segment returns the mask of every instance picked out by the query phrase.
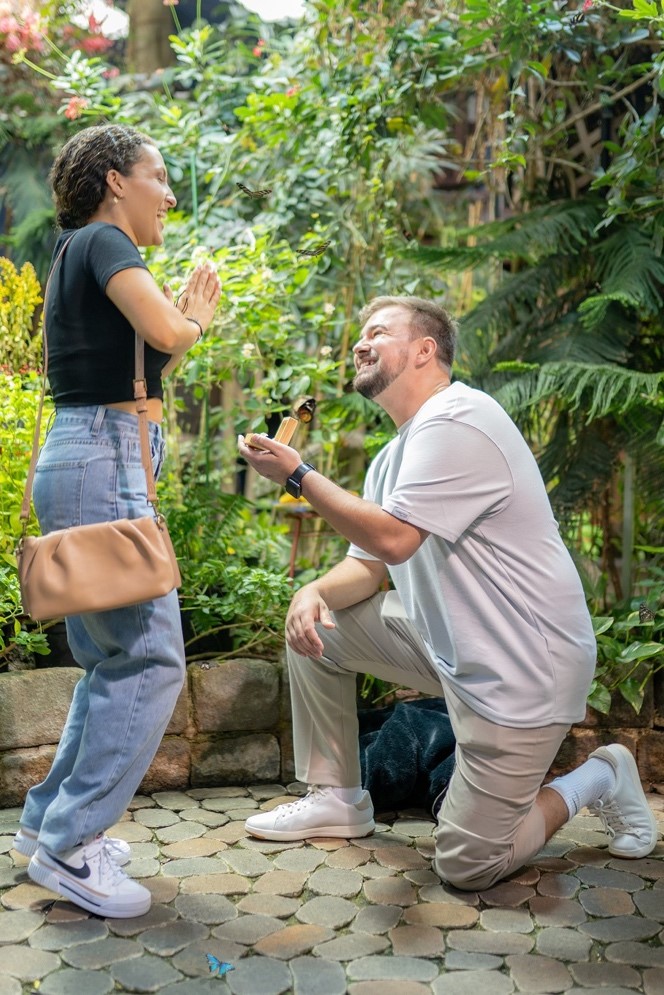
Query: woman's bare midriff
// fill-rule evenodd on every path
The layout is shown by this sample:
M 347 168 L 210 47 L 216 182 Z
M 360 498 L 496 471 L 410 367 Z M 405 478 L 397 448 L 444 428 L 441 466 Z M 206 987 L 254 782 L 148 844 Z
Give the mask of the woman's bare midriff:
M 147 415 L 149 420 L 157 423 L 161 422 L 163 415 L 163 404 L 161 398 L 147 398 Z M 124 411 L 137 416 L 135 401 L 125 401 L 106 404 L 105 406 L 111 408 Z

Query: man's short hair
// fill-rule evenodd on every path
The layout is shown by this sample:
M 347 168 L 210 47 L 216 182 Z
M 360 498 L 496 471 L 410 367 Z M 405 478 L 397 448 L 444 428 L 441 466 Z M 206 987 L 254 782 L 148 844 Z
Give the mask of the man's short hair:
M 457 330 L 456 323 L 444 308 L 434 302 L 414 296 L 381 296 L 373 299 L 364 306 L 359 314 L 359 324 L 363 327 L 371 316 L 384 307 L 398 306 L 410 313 L 410 330 L 412 338 L 430 336 L 436 341 L 438 348 L 438 360 L 450 369 L 454 359 Z

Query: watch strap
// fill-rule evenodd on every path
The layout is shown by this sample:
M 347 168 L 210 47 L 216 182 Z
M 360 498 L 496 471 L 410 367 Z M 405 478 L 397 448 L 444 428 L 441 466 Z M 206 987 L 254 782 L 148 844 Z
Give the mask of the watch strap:
M 301 482 L 304 476 L 310 471 L 317 469 L 311 463 L 301 463 L 288 478 L 285 484 L 285 489 L 290 496 L 298 499 L 301 495 Z

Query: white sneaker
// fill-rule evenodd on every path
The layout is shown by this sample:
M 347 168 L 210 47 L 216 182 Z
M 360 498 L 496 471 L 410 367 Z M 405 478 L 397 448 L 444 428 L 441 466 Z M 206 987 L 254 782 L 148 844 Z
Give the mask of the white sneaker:
M 269 840 L 286 841 L 322 837 L 337 837 L 351 839 L 369 835 L 375 828 L 372 803 L 368 792 L 364 791 L 357 804 L 348 804 L 337 797 L 330 788 L 311 785 L 307 795 L 291 803 L 281 805 L 270 811 L 251 816 L 245 823 L 246 830 L 253 836 Z
M 625 858 L 642 858 L 651 853 L 657 843 L 658 835 L 656 820 L 644 794 L 635 760 L 627 748 L 618 744 L 597 748 L 590 756 L 600 758 L 610 763 L 616 773 L 616 784 L 613 791 L 588 806 L 589 811 L 600 818 L 610 838 L 608 850 L 614 856 Z
M 127 876 L 110 857 L 101 835 L 89 843 L 55 855 L 39 845 L 28 866 L 28 874 L 32 880 L 59 894 L 73 903 L 96 915 L 112 918 L 132 918 L 147 914 L 151 904 L 151 893 L 146 888 Z
M 131 850 L 129 844 L 122 839 L 110 837 L 103 834 L 102 838 L 110 857 L 119 867 L 127 864 L 131 859 Z M 14 837 L 13 848 L 18 852 L 27 857 L 31 857 L 36 853 L 38 846 L 38 834 L 32 830 L 22 826 Z

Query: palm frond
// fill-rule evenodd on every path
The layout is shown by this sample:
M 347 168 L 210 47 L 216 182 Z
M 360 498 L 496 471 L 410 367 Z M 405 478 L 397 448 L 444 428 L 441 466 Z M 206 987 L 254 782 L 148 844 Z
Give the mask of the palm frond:
M 596 329 L 604 322 L 611 302 L 618 302 L 628 308 L 638 309 L 641 317 L 647 317 L 657 314 L 662 304 L 661 288 L 664 284 L 664 260 L 654 252 L 651 236 L 633 227 L 624 227 L 595 246 L 595 274 L 602 291 L 589 297 L 578 306 L 581 320 L 587 329 Z
M 585 413 L 585 424 L 608 415 L 623 415 L 634 407 L 639 408 L 649 404 L 656 405 L 664 384 L 664 373 L 646 373 L 614 366 L 579 363 L 547 363 L 536 372 L 529 372 L 501 388 L 495 395 L 500 403 L 514 416 L 528 408 L 554 398 L 571 410 L 583 409 Z

